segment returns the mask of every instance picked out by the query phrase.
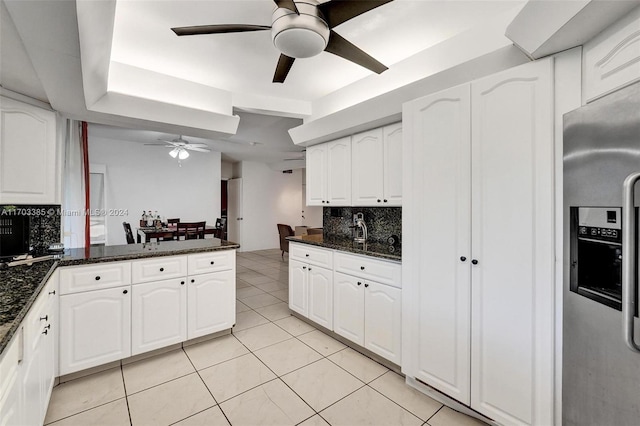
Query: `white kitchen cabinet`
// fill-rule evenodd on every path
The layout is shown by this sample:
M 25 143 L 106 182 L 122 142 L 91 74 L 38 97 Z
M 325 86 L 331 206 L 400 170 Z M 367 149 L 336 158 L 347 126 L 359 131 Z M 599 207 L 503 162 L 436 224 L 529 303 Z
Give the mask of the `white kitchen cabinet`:
M 191 339 L 227 329 L 231 329 L 235 324 L 235 270 L 228 270 L 220 272 L 189 276 L 187 295 L 188 300 L 187 309 L 187 338 Z
M 329 330 L 333 330 L 333 272 L 331 268 L 333 261 L 333 254 L 331 250 L 314 247 L 304 244 L 290 243 L 289 277 L 289 305 L 290 309 L 310 319 Z
M 402 290 L 398 288 L 382 284 L 360 277 L 334 272 L 334 331 L 338 334 L 398 365 L 401 363 L 401 321 L 402 315 L 401 296 Z
M 384 153 L 383 132 L 382 128 L 378 128 L 369 131 L 357 134 L 352 136 L 352 206 L 381 206 L 383 199 L 383 173 Z
M 333 141 L 317 145 L 307 148 L 306 162 L 307 166 L 306 176 L 307 206 L 324 206 L 328 205 L 347 206 L 351 205 L 351 143 L 350 136 Z
M 131 285 L 101 290 L 65 295 L 60 297 L 60 374 L 64 375 L 131 356 Z
M 553 84 L 553 58 L 528 64 L 409 103 L 404 108 L 406 168 L 404 178 L 406 198 L 403 208 L 403 225 L 416 231 L 404 235 L 403 275 L 408 285 L 404 287 L 404 349 L 403 372 L 465 403 L 500 424 L 553 424 L 554 376 L 553 290 L 554 282 L 554 229 Z
M 131 274 L 132 282 L 137 283 L 151 282 L 161 280 L 176 278 L 181 278 L 187 276 L 187 256 L 165 256 L 161 257 L 134 261 L 132 264 Z
M 361 133 L 352 136 L 352 206 L 370 206 L 385 207 L 402 205 L 402 123 L 396 123 L 391 125 Z
M 584 73 L 583 96 L 584 102 L 589 102 L 634 82 L 640 80 L 640 6 L 619 21 L 606 29 L 583 45 L 583 67 Z
M 132 309 L 131 354 L 135 355 L 187 340 L 187 289 L 186 278 L 182 278 L 132 285 Z
M 56 117 L 54 112 L 8 98 L 2 97 L 0 101 L 0 159 L 0 204 L 59 204 L 60 200 L 59 194 L 58 159 L 56 136 Z
M 60 291 L 62 295 L 81 292 L 115 287 L 119 287 L 131 284 L 131 262 L 127 261 L 125 262 L 108 262 L 91 265 L 84 265 L 67 267 L 60 269 Z
M 364 339 L 365 329 L 364 325 L 365 319 L 365 302 L 363 280 L 356 277 L 336 272 L 334 274 L 334 331 L 338 334 L 348 339 L 361 346 L 364 346 L 365 338 Z
M 0 362 L 0 395 L 0 426 L 20 425 L 24 424 L 22 381 L 23 381 L 23 372 L 22 363 L 24 359 L 23 350 L 23 329 L 21 326 L 16 332 L 12 340 L 5 349 Z

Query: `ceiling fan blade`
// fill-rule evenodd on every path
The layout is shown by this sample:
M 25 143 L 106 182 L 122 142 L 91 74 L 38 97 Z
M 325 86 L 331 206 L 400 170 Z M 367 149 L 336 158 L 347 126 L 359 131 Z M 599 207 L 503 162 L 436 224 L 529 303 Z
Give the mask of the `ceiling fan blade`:
M 226 33 L 245 32 L 255 31 L 270 30 L 270 26 L 243 24 L 221 24 L 217 25 L 208 25 L 192 26 L 171 28 L 174 33 L 179 36 L 191 35 L 214 34 Z
M 146 143 L 143 145 L 152 146 L 158 146 L 169 147 L 173 147 L 173 145 L 167 145 L 167 143 Z
M 183 147 L 188 150 L 200 152 L 211 152 L 211 150 L 207 148 L 208 149 L 198 147 L 194 147 L 190 145 Z
M 285 80 L 295 60 L 296 59 L 291 57 L 281 54 L 277 64 L 276 70 L 273 79 L 273 83 L 283 83 Z
M 292 0 L 274 0 L 278 8 L 285 8 L 290 10 L 294 12 L 299 15 L 300 14 L 294 1 Z
M 209 147 L 209 146 L 203 143 L 189 143 L 184 145 L 186 146 L 184 147 L 195 148 L 203 148 L 208 149 Z
M 341 57 L 364 67 L 379 74 L 387 70 L 387 67 L 348 41 L 331 29 L 328 44 L 325 51 Z
M 392 1 L 393 0 L 333 0 L 317 5 L 317 7 L 322 13 L 330 29 L 333 28 L 347 21 L 368 11 Z

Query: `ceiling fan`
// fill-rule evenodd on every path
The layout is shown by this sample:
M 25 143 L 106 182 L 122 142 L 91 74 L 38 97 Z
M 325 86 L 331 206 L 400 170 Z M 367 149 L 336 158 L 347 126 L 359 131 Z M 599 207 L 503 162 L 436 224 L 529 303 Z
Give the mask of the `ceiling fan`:
M 236 24 L 203 25 L 171 28 L 178 36 L 271 30 L 272 39 L 275 46 L 281 52 L 273 79 L 273 83 L 283 83 L 296 58 L 305 58 L 314 56 L 326 51 L 355 63 L 379 74 L 388 69 L 387 67 L 335 32 L 333 28 L 351 19 L 393 0 L 333 0 L 321 3 L 317 0 L 274 0 L 277 7 L 272 15 L 272 26 Z
M 167 148 L 173 148 L 168 154 L 173 158 L 178 158 L 179 160 L 183 160 L 189 157 L 188 151 L 207 152 L 211 152 L 211 151 L 206 144 L 199 143 L 195 144 L 190 143 L 179 135 L 178 137 L 172 140 L 158 139 L 164 143 L 149 143 L 144 145 L 155 146 L 161 146 Z

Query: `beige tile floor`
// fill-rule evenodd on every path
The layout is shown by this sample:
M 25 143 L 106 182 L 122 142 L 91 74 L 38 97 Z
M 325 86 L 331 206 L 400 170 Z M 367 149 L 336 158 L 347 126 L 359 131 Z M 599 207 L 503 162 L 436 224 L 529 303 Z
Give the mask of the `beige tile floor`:
M 286 255 L 283 262 L 277 249 L 237 254 L 237 322 L 232 334 L 63 383 L 54 388 L 45 423 L 58 426 L 67 425 L 235 425 L 385 425 L 475 426 L 483 423 L 448 408 L 406 385 L 401 376 L 291 315 L 288 309 L 288 265 Z

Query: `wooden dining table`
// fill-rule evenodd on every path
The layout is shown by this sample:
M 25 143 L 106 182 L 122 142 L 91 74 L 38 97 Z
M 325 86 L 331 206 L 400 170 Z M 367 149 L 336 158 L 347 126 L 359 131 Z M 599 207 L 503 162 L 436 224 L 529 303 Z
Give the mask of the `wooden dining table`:
M 137 233 L 136 237 L 137 243 L 142 243 L 144 238 L 144 242 L 149 242 L 153 239 L 159 240 L 165 238 L 170 238 L 176 240 L 185 235 L 184 230 L 178 235 L 177 227 L 165 227 L 161 228 L 149 227 L 137 228 Z M 205 226 L 204 234 L 217 236 L 219 230 L 213 226 Z

